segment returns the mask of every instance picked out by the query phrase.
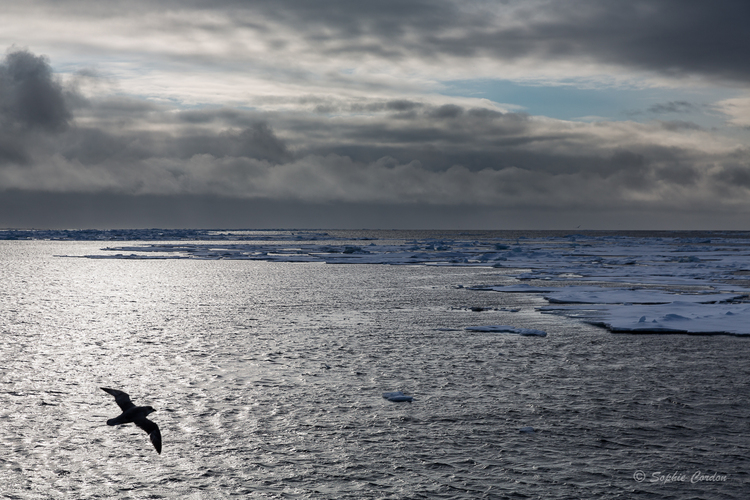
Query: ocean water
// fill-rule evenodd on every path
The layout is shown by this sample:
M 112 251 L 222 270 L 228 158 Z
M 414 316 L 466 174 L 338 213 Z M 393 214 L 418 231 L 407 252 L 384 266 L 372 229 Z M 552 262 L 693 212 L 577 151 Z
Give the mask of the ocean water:
M 0 241 L 0 497 L 24 499 L 71 498 L 550 498 L 745 498 L 750 490 L 750 338 L 744 335 L 616 334 L 571 315 L 545 314 L 546 299 L 536 293 L 500 293 L 481 287 L 518 282 L 519 269 L 464 261 L 446 265 L 362 263 L 339 265 L 301 259 L 312 252 L 287 253 L 293 235 L 283 234 L 285 252 L 269 253 L 267 245 L 281 235 L 264 235 L 264 258 L 187 258 L 173 248 L 147 258 L 131 258 L 130 247 L 161 237 L 194 253 L 219 235 L 167 234 L 138 237 L 95 233 Z M 103 386 L 128 392 L 136 403 L 157 408 L 150 418 L 162 428 L 163 452 L 157 455 L 144 432 L 132 425 L 109 427 L 105 421 L 121 413 Z M 452 235 L 359 232 L 315 237 L 316 245 L 350 247 L 341 257 L 358 254 L 353 246 L 439 238 L 444 246 Z M 481 325 L 509 325 L 546 331 L 546 337 L 465 330 Z M 386 401 L 383 392 L 401 391 L 415 398 L 412 403 Z M 491 234 L 470 234 L 470 238 L 518 239 L 519 234 Z M 709 235 L 715 241 L 738 235 Z

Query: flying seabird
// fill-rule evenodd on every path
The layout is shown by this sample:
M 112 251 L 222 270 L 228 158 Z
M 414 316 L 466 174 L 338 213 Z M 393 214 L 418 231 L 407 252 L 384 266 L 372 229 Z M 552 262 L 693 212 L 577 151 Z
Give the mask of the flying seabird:
M 120 416 L 107 420 L 107 425 L 111 426 L 130 423 L 133 423 L 147 433 L 156 450 L 160 455 L 162 447 L 161 434 L 158 425 L 146 418 L 149 414 L 156 411 L 152 406 L 135 406 L 132 402 L 128 394 L 122 391 L 102 387 L 101 389 L 115 397 L 115 401 L 123 412 Z

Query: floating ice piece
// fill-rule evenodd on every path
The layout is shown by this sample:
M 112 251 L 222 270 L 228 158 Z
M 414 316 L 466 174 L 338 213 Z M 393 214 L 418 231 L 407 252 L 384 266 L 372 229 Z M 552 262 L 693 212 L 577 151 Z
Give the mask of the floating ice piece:
M 551 303 L 608 304 L 665 304 L 677 301 L 700 303 L 712 303 L 725 302 L 741 298 L 744 294 L 725 294 L 717 293 L 683 294 L 650 289 L 628 289 L 601 287 L 583 286 L 579 287 L 563 287 L 543 296 Z
M 401 391 L 396 391 L 394 392 L 389 392 L 383 393 L 383 398 L 393 402 L 412 402 L 414 397 L 403 394 Z
M 533 427 L 529 426 L 526 426 L 519 429 L 520 434 L 521 433 L 535 433 L 535 429 Z
M 518 284 L 516 285 L 508 285 L 486 286 L 477 286 L 467 287 L 471 290 L 486 291 L 495 291 L 509 293 L 544 293 L 559 290 L 559 288 L 551 287 L 539 287 L 526 284 Z
M 527 328 L 521 328 L 505 325 L 488 325 L 486 326 L 478 326 L 466 327 L 466 330 L 482 332 L 503 333 L 512 333 L 524 336 L 539 336 L 543 337 L 547 335 L 545 331 Z
M 598 319 L 591 319 L 591 323 L 601 325 L 616 333 L 672 333 L 717 334 L 750 335 L 750 304 L 745 303 L 735 304 L 705 304 L 677 301 L 670 304 L 650 305 L 611 306 L 599 311 L 602 316 Z
M 517 285 L 478 287 L 471 287 L 470 290 L 488 290 L 509 293 L 542 293 L 545 299 L 551 303 L 590 304 L 665 304 L 679 300 L 700 303 L 707 303 L 724 302 L 739 299 L 747 294 L 743 293 L 728 294 L 724 293 L 710 293 L 684 294 L 659 290 L 639 288 L 622 288 L 591 286 L 537 287 L 523 284 Z

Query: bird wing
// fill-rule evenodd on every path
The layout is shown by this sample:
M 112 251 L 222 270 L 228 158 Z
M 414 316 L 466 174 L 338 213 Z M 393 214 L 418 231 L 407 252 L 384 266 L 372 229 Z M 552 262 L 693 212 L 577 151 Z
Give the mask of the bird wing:
M 102 387 L 101 389 L 115 397 L 116 402 L 123 412 L 135 406 L 130 399 L 129 395 L 122 391 Z
M 144 417 L 133 420 L 136 425 L 143 430 L 148 434 L 151 441 L 156 450 L 160 455 L 162 446 L 162 441 L 161 434 L 159 428 L 157 424 Z

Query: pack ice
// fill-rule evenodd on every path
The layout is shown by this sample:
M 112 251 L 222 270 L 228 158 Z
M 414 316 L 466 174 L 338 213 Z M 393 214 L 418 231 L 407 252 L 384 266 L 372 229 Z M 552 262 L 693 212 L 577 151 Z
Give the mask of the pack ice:
M 90 258 L 148 259 L 160 258 L 221 260 L 232 259 L 284 262 L 318 262 L 332 264 L 370 264 L 448 266 L 479 266 L 499 269 L 498 283 L 468 287 L 467 290 L 542 294 L 549 304 L 541 312 L 568 315 L 608 328 L 613 332 L 698 333 L 750 334 L 750 235 L 737 232 L 707 232 L 695 237 L 684 237 L 685 233 L 639 233 L 631 235 L 590 232 L 573 235 L 551 233 L 543 237 L 519 238 L 502 237 L 502 233 L 474 233 L 475 238 L 453 233 L 451 237 L 412 239 L 347 238 L 320 232 L 290 231 L 189 231 L 184 234 L 148 230 L 147 234 L 117 234 L 115 239 L 139 240 L 143 243 L 103 248 L 102 254 L 84 256 Z M 9 238 L 32 236 L 7 233 Z M 94 239 L 99 236 L 86 234 L 86 238 Z

